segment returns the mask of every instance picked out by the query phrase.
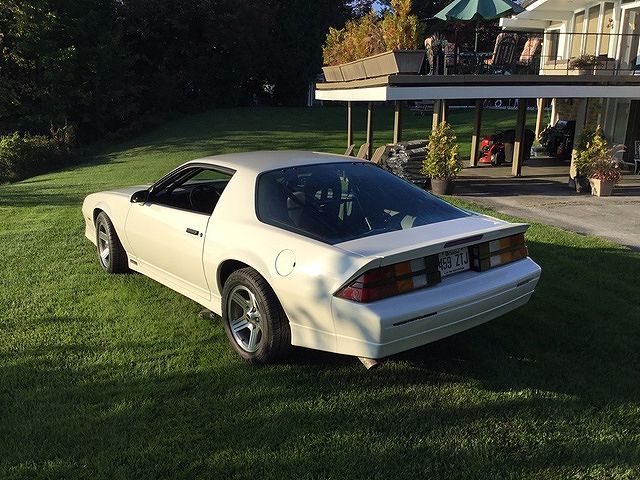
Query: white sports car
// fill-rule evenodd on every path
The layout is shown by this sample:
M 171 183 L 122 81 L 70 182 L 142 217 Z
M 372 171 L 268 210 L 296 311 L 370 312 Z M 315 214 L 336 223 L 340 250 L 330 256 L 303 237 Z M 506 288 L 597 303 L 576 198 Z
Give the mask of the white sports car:
M 191 161 L 179 167 L 150 186 L 138 186 L 87 195 L 82 208 L 86 224 L 86 236 L 96 245 L 101 266 L 109 273 L 138 271 L 195 301 L 222 317 L 225 330 L 234 349 L 247 361 L 265 363 L 282 355 L 293 345 L 373 359 L 392 355 L 477 326 L 527 303 L 534 290 L 542 269 L 529 258 L 524 238 L 528 225 L 511 223 L 459 209 L 362 159 L 320 153 L 275 151 L 214 156 Z

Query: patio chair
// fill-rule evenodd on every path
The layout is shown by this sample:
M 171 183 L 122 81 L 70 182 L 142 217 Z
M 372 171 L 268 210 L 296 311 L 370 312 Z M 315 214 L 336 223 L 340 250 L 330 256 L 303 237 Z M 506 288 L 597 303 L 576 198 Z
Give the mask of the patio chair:
M 537 61 L 538 61 L 542 43 L 542 37 L 531 36 L 527 38 L 519 58 L 515 63 L 517 70 L 524 72 L 536 73 Z
M 492 56 L 484 61 L 485 66 L 491 73 L 500 74 L 511 73 L 511 72 L 515 58 L 517 42 L 518 38 L 516 34 L 508 33 L 500 33 L 496 38 L 496 43 L 494 47 L 494 51 Z
M 351 144 L 346 150 L 344 154 L 346 156 L 353 156 L 353 152 L 355 147 L 355 144 Z
M 388 153 L 391 147 L 388 145 L 385 145 L 378 147 L 373 154 L 371 160 L 371 162 L 378 164 L 379 164 L 383 157 L 384 157 L 389 154 Z
M 356 156 L 358 158 L 363 159 L 367 159 L 368 149 L 369 151 L 369 146 L 368 142 L 364 142 L 360 147 Z

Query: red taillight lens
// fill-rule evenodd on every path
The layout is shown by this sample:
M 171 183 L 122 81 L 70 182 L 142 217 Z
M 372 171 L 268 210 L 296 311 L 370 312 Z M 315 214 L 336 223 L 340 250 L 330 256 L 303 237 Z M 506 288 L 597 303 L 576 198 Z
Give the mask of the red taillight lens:
M 361 275 L 349 285 L 336 292 L 335 296 L 359 302 L 366 303 L 422 288 L 438 283 L 441 279 L 440 273 L 438 269 L 438 256 L 434 255 L 429 257 L 403 262 L 371 270 Z
M 477 271 L 483 271 L 521 259 L 528 256 L 528 250 L 525 243 L 524 234 L 515 235 L 472 246 L 470 250 L 471 252 L 472 268 Z

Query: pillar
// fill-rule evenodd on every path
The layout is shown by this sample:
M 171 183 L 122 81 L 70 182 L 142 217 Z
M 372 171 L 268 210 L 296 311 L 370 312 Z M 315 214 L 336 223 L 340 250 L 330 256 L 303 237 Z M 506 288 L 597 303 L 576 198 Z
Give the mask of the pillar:
M 368 145 L 367 158 L 370 160 L 372 156 L 373 142 L 373 102 L 368 102 L 367 111 L 367 124 L 366 137 L 366 141 Z
M 475 102 L 475 115 L 471 141 L 470 158 L 469 165 L 473 167 L 473 166 L 477 166 L 478 158 L 478 154 L 480 138 L 481 125 L 482 117 L 483 101 L 478 98 Z
M 544 108 L 544 99 L 538 97 L 537 102 L 537 112 L 535 132 L 535 139 L 538 139 L 543 128 Z
M 557 99 L 553 98 L 551 102 L 551 108 L 552 106 L 551 112 L 551 116 L 550 123 L 552 126 L 555 125 L 558 119 L 557 103 Z
M 571 179 L 575 178 L 577 171 L 575 165 L 575 161 L 577 153 L 576 148 L 577 140 L 581 134 L 584 128 L 586 120 L 588 103 L 588 98 L 582 98 L 577 100 L 576 121 L 575 132 L 573 142 L 573 148 L 571 156 L 571 161 L 570 170 L 569 174 Z
M 353 143 L 353 115 L 352 102 L 348 100 L 347 105 L 347 150 Z
M 441 100 L 441 113 L 440 118 L 441 116 L 441 122 L 448 122 L 449 105 L 448 104 L 447 100 Z
M 512 175 L 518 177 L 521 175 L 522 163 L 524 156 L 524 132 L 526 124 L 526 117 L 527 99 L 520 98 L 518 101 L 518 107 L 515 134 L 512 168 Z
M 396 144 L 402 141 L 402 101 L 395 101 L 394 120 L 393 143 Z
M 434 100 L 433 107 L 433 112 L 432 129 L 436 128 L 439 124 L 441 120 L 441 111 L 442 109 L 441 104 L 441 100 Z

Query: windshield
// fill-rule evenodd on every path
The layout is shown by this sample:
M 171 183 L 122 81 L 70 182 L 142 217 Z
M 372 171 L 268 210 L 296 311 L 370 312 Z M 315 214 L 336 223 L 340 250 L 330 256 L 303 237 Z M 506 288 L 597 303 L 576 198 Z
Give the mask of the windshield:
M 447 203 L 411 184 L 372 164 L 360 162 L 345 162 L 293 167 L 264 173 L 259 177 L 257 187 L 257 215 L 262 222 L 284 228 L 332 244 L 338 243 L 372 235 L 430 224 L 471 215 Z

